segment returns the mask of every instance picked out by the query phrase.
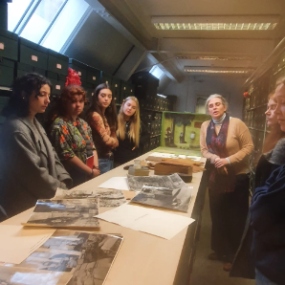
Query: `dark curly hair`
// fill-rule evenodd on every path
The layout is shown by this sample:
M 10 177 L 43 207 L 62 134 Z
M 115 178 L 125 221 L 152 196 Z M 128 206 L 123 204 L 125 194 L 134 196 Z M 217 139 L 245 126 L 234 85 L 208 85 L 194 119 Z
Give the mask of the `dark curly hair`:
M 37 73 L 29 73 L 15 79 L 12 85 L 12 93 L 7 105 L 3 110 L 2 113 L 3 116 L 8 117 L 12 115 L 16 115 L 18 117 L 26 117 L 29 113 L 29 98 L 34 94 L 37 98 L 40 93 L 41 87 L 46 84 L 51 87 L 51 82 L 45 77 Z
M 87 115 L 87 121 L 90 121 L 90 117 L 92 113 L 92 112 L 96 112 L 100 114 L 103 119 L 103 113 L 98 103 L 98 96 L 101 90 L 103 89 L 107 89 L 111 90 L 108 84 L 106 83 L 101 83 L 95 88 L 94 93 L 91 100 L 91 105 L 87 111 L 86 113 Z M 117 119 L 117 115 L 115 101 L 113 96 L 111 102 L 109 106 L 105 111 L 105 114 L 104 114 L 107 119 L 109 126 L 112 131 L 116 131 L 118 126 Z

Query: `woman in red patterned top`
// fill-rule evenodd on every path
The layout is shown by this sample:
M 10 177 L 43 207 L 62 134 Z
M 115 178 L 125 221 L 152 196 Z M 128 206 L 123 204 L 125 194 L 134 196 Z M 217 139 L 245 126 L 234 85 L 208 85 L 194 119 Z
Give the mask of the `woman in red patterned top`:
M 62 92 L 59 102 L 57 116 L 55 120 L 54 120 L 50 129 L 50 139 L 55 149 L 63 164 L 72 177 L 74 186 L 85 182 L 94 177 L 98 176 L 100 173 L 98 166 L 98 161 L 96 149 L 92 137 L 92 132 L 90 127 L 85 120 L 79 117 L 79 116 L 83 111 L 85 100 L 85 91 L 80 85 L 72 84 L 65 87 Z M 87 163 L 87 157 L 90 162 L 93 158 L 92 164 Z
M 109 87 L 106 83 L 102 83 L 96 87 L 92 100 L 91 105 L 87 112 L 87 120 L 92 129 L 93 140 L 94 140 L 97 149 L 99 164 L 99 168 L 101 173 L 105 173 L 113 168 L 113 154 L 112 150 L 118 146 L 118 140 L 116 135 L 117 125 L 117 117 L 115 103 L 112 96 L 112 92 Z

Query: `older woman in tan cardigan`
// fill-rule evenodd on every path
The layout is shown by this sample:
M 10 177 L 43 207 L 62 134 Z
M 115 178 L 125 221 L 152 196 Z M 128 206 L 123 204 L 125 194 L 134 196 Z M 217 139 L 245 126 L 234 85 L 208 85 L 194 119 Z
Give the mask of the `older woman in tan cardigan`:
M 239 244 L 243 231 L 248 211 L 249 203 L 249 167 L 248 158 L 253 150 L 253 144 L 250 133 L 246 125 L 240 119 L 231 117 L 227 113 L 228 104 L 223 96 L 215 94 L 209 97 L 206 101 L 206 107 L 212 119 L 204 122 L 201 127 L 200 140 L 201 151 L 203 156 L 209 160 L 209 182 L 208 186 L 209 190 L 210 210 L 212 221 L 212 225 L 211 246 L 213 251 L 209 256 L 210 259 L 218 259 L 224 262 L 223 270 L 230 271 L 233 258 Z

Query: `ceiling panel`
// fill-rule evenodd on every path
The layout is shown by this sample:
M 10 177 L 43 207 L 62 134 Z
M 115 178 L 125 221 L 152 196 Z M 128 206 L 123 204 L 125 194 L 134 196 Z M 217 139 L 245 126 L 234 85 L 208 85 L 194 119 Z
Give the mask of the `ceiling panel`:
M 240 67 L 257 67 L 273 52 L 275 48 L 285 35 L 285 0 L 241 0 L 237 1 L 219 0 L 214 1 L 210 0 L 201 0 L 197 1 L 181 0 L 177 1 L 167 0 L 98 0 L 104 6 L 105 6 L 109 13 L 121 23 L 156 59 L 158 64 L 172 75 L 178 80 L 182 76 L 186 76 L 184 69 L 184 65 L 221 67 L 225 66 Z M 175 16 L 184 17 L 219 17 L 219 19 L 234 17 L 235 22 L 241 19 L 255 20 L 264 16 L 272 16 L 278 18 L 278 24 L 274 30 L 270 31 L 166 31 L 156 30 L 150 19 L 158 16 L 171 17 Z M 227 61 L 219 60 L 211 61 L 195 60 L 191 57 L 208 56 L 230 57 L 237 56 L 236 60 Z

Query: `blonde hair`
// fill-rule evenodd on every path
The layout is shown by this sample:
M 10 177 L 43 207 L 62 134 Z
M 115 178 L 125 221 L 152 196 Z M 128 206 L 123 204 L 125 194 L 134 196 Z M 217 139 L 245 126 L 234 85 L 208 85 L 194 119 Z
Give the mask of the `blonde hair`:
M 124 140 L 126 135 L 125 128 L 126 120 L 125 122 L 123 108 L 125 104 L 128 100 L 133 100 L 136 104 L 136 110 L 134 114 L 130 117 L 130 130 L 128 135 L 134 142 L 137 148 L 138 146 L 139 148 L 140 134 L 140 113 L 139 102 L 137 98 L 133 96 L 129 96 L 123 100 L 118 116 L 118 122 L 117 137 L 122 140 Z

